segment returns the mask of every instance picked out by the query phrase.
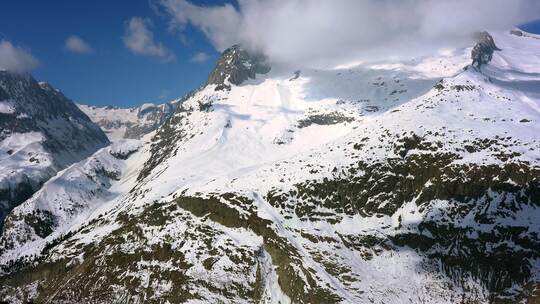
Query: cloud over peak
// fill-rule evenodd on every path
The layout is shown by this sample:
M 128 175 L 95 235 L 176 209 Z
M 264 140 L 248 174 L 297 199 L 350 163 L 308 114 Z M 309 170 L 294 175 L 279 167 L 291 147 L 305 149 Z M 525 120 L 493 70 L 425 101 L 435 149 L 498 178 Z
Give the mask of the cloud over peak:
M 0 70 L 3 69 L 12 71 L 20 73 L 29 72 L 34 69 L 39 65 L 39 61 L 28 51 L 19 47 L 14 46 L 11 42 L 4 40 L 0 40 Z
M 182 32 L 189 23 L 205 34 L 217 50 L 222 50 L 238 42 L 249 48 L 261 50 L 273 60 L 298 63 L 323 64 L 338 64 L 367 57 L 403 55 L 408 52 L 420 52 L 427 48 L 441 47 L 449 45 L 454 46 L 466 43 L 474 31 L 505 29 L 536 18 L 540 15 L 540 2 L 535 0 L 450 0 L 446 1 L 434 0 L 335 0 L 331 1 L 309 0 L 238 0 L 238 9 L 230 4 L 210 6 L 198 6 L 187 0 L 160 0 L 160 4 L 170 17 L 170 26 Z
M 76 35 L 70 35 L 66 40 L 64 45 L 64 49 L 70 52 L 78 54 L 90 54 L 94 53 L 94 49 L 88 43 L 78 36 Z
M 154 35 L 151 29 L 153 25 L 150 19 L 138 17 L 132 17 L 127 23 L 125 33 L 123 38 L 124 44 L 132 53 L 140 55 L 155 57 L 159 58 L 162 62 L 169 62 L 175 60 L 174 54 L 160 43 L 157 43 L 154 39 Z

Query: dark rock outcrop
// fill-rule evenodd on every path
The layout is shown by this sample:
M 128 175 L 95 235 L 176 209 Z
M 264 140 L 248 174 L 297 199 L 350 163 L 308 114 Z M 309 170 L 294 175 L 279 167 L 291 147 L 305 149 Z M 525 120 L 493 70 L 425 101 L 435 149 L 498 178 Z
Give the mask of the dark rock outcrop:
M 510 34 L 520 37 L 524 36 L 523 32 L 522 31 L 517 29 L 514 29 L 510 31 Z
M 229 89 L 231 85 L 239 85 L 249 79 L 255 79 L 257 74 L 265 74 L 269 72 L 271 68 L 267 63 L 264 55 L 250 53 L 239 45 L 234 45 L 223 52 L 215 68 L 208 78 L 207 84 L 213 84 L 217 85 L 216 90 Z
M 496 45 L 492 36 L 487 32 L 481 32 L 477 34 L 477 44 L 473 48 L 471 55 L 471 58 L 473 61 L 472 65 L 479 68 L 483 65 L 489 63 L 492 59 L 494 51 L 501 51 Z

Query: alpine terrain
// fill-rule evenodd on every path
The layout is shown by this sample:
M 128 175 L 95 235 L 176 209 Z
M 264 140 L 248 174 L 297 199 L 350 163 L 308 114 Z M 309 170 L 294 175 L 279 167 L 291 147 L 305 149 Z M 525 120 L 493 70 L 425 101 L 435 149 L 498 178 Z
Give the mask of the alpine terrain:
M 68 100 L 47 84 L 38 84 L 29 77 L 0 73 L 0 154 L 2 170 L 0 197 L 6 215 L 0 239 L 0 299 L 14 303 L 270 303 L 540 303 L 540 36 L 517 30 L 481 34 L 470 48 L 448 49 L 418 58 L 364 62 L 328 69 L 307 69 L 276 64 L 238 44 L 224 51 L 207 83 L 184 98 L 165 105 L 127 109 L 80 106 L 83 111 L 108 134 L 113 143 L 104 148 L 108 139 Z
M 139 139 L 143 136 L 157 129 L 174 111 L 177 102 L 173 102 L 156 105 L 151 103 L 144 104 L 138 107 L 128 108 L 122 108 L 114 106 L 109 106 L 101 107 L 78 104 L 78 107 L 93 121 L 100 126 L 107 135 L 110 140 L 116 140 L 124 138 L 133 139 Z
M 29 198 L 35 192 L 50 178 L 62 169 L 91 155 L 99 149 L 110 144 L 101 129 L 97 126 L 68 99 L 59 91 L 46 82 L 39 83 L 27 74 L 21 74 L 0 70 L 0 225 L 11 210 Z

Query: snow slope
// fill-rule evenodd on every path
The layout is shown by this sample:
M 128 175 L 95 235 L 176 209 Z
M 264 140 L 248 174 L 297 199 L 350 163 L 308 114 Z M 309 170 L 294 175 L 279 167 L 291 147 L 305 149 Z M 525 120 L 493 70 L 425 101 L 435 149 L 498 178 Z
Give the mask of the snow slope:
M 288 67 L 272 67 L 271 71 L 238 84 L 227 82 L 240 69 L 220 70 L 220 84 L 210 83 L 189 96 L 161 126 L 142 140 L 142 146 L 126 160 L 112 159 L 108 148 L 64 171 L 27 202 L 33 207 L 22 205 L 11 213 L 13 231 L 1 237 L 2 244 L 11 243 L 0 257 L 3 272 L 1 295 L 15 302 L 27 299 L 65 303 L 84 301 L 106 302 L 335 303 L 497 303 L 537 301 L 540 276 L 540 195 L 540 100 L 539 96 L 540 40 L 533 35 L 518 36 L 503 32 L 492 34 L 499 49 L 491 62 L 480 70 L 470 67 L 470 49 L 447 50 L 414 60 L 370 62 L 327 70 L 298 70 Z M 22 218 L 38 209 L 49 211 L 53 218 L 50 233 L 42 237 Z M 108 164 L 102 168 L 120 168 L 115 181 L 87 182 L 98 167 L 95 162 Z M 65 193 L 79 179 L 86 190 L 66 200 Z M 241 52 L 243 68 L 249 59 Z M 51 274 L 50 268 L 66 270 Z M 235 56 L 234 47 L 225 57 Z

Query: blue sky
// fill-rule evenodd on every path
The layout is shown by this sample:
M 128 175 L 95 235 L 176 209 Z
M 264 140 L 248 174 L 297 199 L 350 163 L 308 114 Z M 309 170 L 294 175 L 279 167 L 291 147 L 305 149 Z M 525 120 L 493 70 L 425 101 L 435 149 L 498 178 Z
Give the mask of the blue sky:
M 536 22 L 532 22 L 522 25 L 521 28 L 526 31 L 532 33 L 540 34 L 540 21 L 534 21 Z M 540 19 L 540 16 L 539 17 Z
M 133 106 L 148 102 L 158 103 L 180 97 L 204 83 L 219 54 L 215 49 L 216 43 L 188 23 L 182 32 L 169 30 L 169 19 L 164 12 L 156 11 L 155 0 L 131 0 L 127 1 L 107 0 L 80 1 L 64 0 L 44 1 L 32 0 L 19 0 L 2 3 L 3 14 L 0 20 L 0 38 L 28 51 L 39 60 L 39 66 L 31 73 L 39 80 L 46 80 L 63 91 L 70 98 L 83 104 Z M 145 27 L 153 33 L 155 45 L 153 49 L 145 49 L 137 54 L 127 48 L 123 39 L 129 22 L 134 17 L 141 17 L 138 24 L 144 23 Z M 83 49 L 78 53 L 70 52 L 65 48 L 66 39 L 73 35 L 82 38 L 92 49 Z M 234 0 L 200 0 L 191 2 L 199 6 L 221 5 L 225 2 L 231 2 L 238 7 Z M 216 26 L 213 30 L 219 32 L 221 24 L 199 15 L 199 22 L 208 22 L 208 26 Z M 523 26 L 526 31 L 540 33 L 540 21 Z M 207 56 L 206 60 L 196 62 L 191 58 L 198 53 L 203 53 Z
M 149 0 L 112 1 L 108 0 L 78 1 L 65 0 L 45 1 L 18 0 L 2 3 L 3 14 L 0 20 L 0 39 L 8 40 L 15 45 L 30 50 L 32 55 L 38 59 L 41 64 L 31 73 L 39 80 L 45 80 L 59 88 L 70 98 L 79 102 L 100 105 L 115 105 L 128 106 L 140 104 L 144 102 L 161 102 L 181 96 L 202 84 L 213 67 L 218 54 L 199 31 L 188 27 L 182 35 L 167 30 L 167 20 L 152 9 Z M 153 24 L 154 39 L 160 42 L 174 54 L 177 60 L 170 62 L 163 62 L 158 58 L 133 54 L 124 45 L 122 38 L 126 28 L 126 22 L 135 16 L 150 18 Z M 91 54 L 75 54 L 64 49 L 64 44 L 69 35 L 77 35 L 86 41 L 95 51 Z M 198 52 L 203 52 L 211 56 L 207 61 L 200 63 L 192 62 L 191 57 Z M 210 0 L 201 3 L 213 4 Z

